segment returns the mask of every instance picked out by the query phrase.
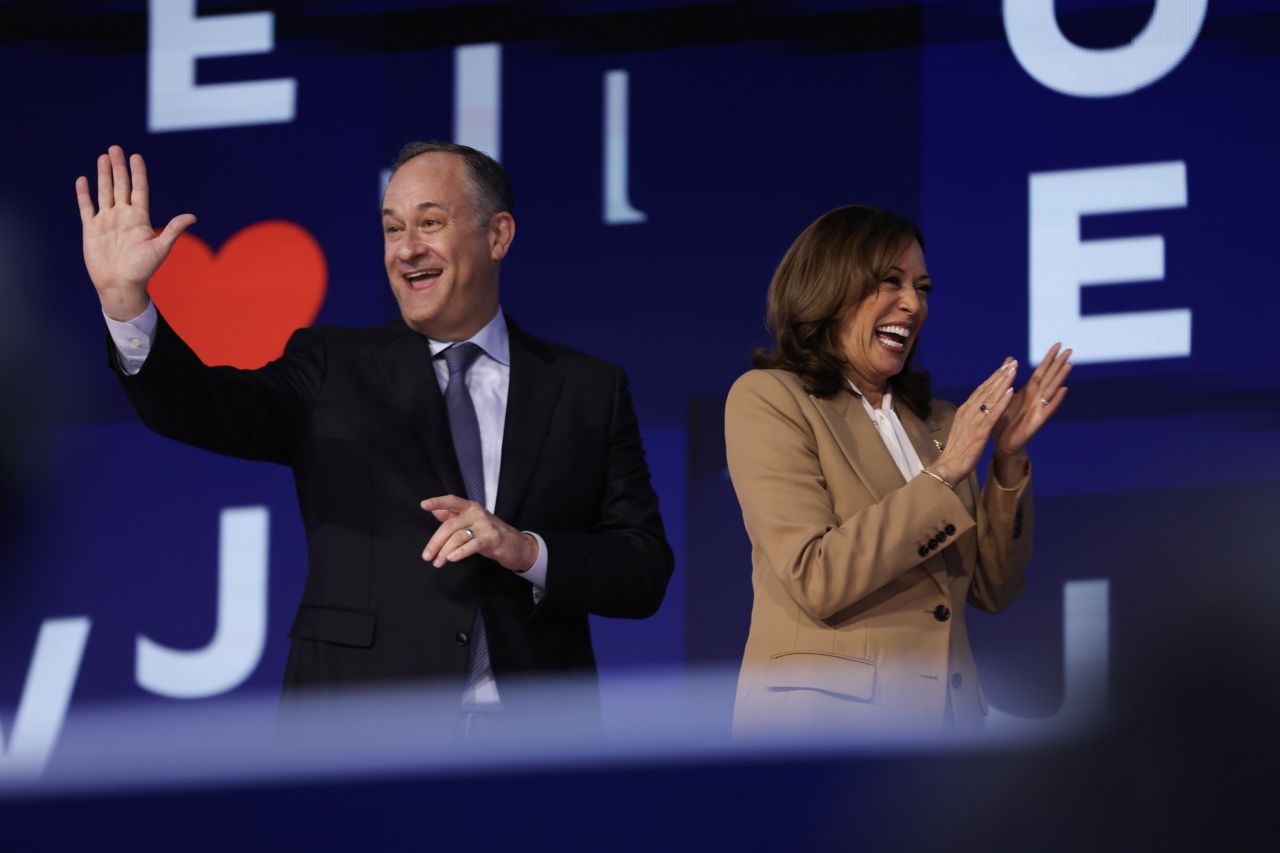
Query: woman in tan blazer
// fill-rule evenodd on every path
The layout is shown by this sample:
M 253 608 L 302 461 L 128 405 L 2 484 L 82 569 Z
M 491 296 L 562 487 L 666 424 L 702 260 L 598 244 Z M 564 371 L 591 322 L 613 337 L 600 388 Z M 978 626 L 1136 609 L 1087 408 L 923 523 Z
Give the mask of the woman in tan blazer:
M 1021 590 L 1033 534 L 1028 442 L 1065 398 L 1070 351 L 1055 345 L 1019 392 L 1013 390 L 1018 363 L 1009 358 L 959 406 L 931 398 L 928 374 L 912 365 L 931 290 L 919 227 L 892 213 L 862 205 L 832 209 L 809 226 L 790 247 L 771 282 L 766 319 L 776 346 L 755 356 L 756 367 L 734 383 L 725 406 L 728 466 L 752 545 L 754 604 L 735 705 L 735 731 L 813 723 L 880 733 L 892 727 L 914 732 L 980 728 L 986 710 L 965 630 L 965 602 L 994 613 L 1011 603 Z M 981 490 L 974 471 L 989 439 L 995 443 L 992 465 Z

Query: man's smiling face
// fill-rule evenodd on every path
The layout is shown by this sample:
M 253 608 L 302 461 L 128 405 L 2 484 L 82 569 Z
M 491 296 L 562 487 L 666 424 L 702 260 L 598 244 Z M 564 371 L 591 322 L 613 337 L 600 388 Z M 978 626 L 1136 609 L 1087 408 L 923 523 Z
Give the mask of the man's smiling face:
M 394 173 L 386 189 L 383 205 L 384 257 L 388 278 L 406 324 L 418 332 L 440 340 L 464 340 L 478 331 L 497 313 L 499 266 L 514 236 L 514 221 L 508 212 L 494 213 L 486 223 L 475 205 L 466 162 L 458 155 L 446 152 L 429 152 L 410 159 Z

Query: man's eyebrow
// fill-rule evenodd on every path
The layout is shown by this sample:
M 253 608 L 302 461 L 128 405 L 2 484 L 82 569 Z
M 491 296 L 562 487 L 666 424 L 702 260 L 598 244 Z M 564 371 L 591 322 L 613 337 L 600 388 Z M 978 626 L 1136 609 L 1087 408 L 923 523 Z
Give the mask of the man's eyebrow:
M 439 209 L 443 209 L 442 205 L 433 201 L 424 201 L 416 205 L 414 209 L 421 211 L 434 208 Z M 383 208 L 382 213 L 383 216 L 394 216 L 398 214 L 392 208 Z

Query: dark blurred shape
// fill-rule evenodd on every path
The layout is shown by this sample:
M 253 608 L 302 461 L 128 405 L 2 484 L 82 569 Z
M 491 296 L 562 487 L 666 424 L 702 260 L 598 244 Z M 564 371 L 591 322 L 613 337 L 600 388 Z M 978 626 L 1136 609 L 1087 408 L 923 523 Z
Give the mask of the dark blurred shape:
M 13 547 L 13 533 L 25 513 L 32 510 L 48 461 L 48 431 L 50 426 L 53 394 L 52 370 L 42 348 L 56 347 L 56 327 L 50 324 L 38 292 L 49 284 L 46 275 L 39 266 L 40 248 L 16 205 L 0 199 L 0 396 L 9 408 L 0 419 L 0 540 Z M 0 565 L 8 566 L 8 550 L 0 556 Z
M 1114 683 L 1112 707 L 1106 724 L 1098 732 L 1005 754 L 990 753 L 938 764 L 925 773 L 920 765 L 898 764 L 884 781 L 939 807 L 932 822 L 904 825 L 904 849 L 922 849 L 942 837 L 955 849 L 1001 851 L 1256 850 L 1270 834 L 1275 786 L 1269 779 L 1275 753 L 1274 722 L 1280 710 L 1275 680 L 1280 668 L 1280 645 L 1273 604 L 1280 585 L 1261 559 L 1255 563 L 1169 565 L 1160 589 L 1152 589 L 1133 626 L 1147 637 L 1143 669 L 1130 668 L 1124 683 Z M 1240 529 L 1248 529 L 1250 519 L 1241 518 Z

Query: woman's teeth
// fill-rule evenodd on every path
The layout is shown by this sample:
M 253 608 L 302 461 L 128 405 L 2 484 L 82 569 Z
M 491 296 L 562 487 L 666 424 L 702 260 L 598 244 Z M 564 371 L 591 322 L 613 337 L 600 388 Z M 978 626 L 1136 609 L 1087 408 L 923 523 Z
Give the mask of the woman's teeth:
M 905 344 L 910 335 L 910 329 L 900 325 L 888 324 L 875 328 L 876 336 L 879 343 L 888 349 L 897 352 L 905 351 Z

